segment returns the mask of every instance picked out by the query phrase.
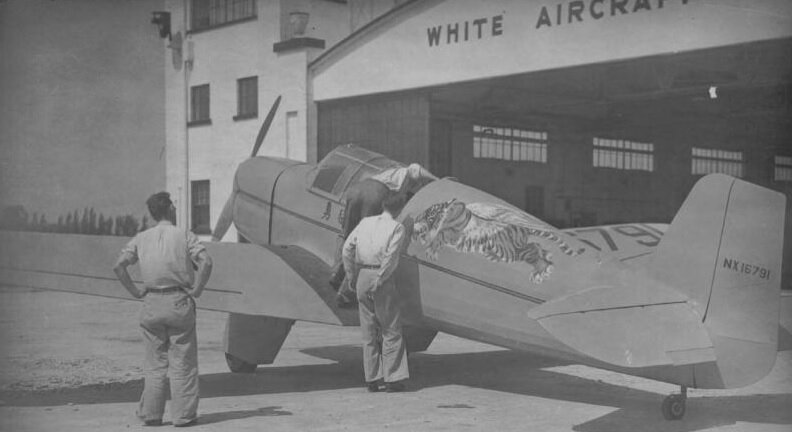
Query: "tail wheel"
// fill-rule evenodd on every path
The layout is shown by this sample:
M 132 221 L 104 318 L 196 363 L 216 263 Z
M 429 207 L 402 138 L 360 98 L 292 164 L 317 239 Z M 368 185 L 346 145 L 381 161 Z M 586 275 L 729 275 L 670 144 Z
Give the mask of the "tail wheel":
M 666 420 L 680 420 L 684 416 L 686 409 L 686 398 L 680 394 L 674 394 L 666 397 L 662 404 L 662 411 L 663 415 Z
M 234 373 L 255 373 L 257 368 L 257 364 L 249 363 L 243 360 L 228 353 L 225 354 L 226 361 L 230 371 Z

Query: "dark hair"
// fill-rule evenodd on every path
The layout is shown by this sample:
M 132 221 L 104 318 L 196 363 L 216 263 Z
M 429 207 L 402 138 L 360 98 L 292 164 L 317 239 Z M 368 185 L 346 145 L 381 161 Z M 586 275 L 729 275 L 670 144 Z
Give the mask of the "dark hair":
M 384 199 L 382 205 L 384 210 L 394 215 L 398 214 L 402 209 L 406 202 L 406 196 L 402 193 L 391 193 Z
M 167 192 L 159 192 L 150 196 L 146 202 L 150 213 L 152 217 L 156 222 L 164 219 L 168 216 L 172 202 L 170 198 L 170 194 Z

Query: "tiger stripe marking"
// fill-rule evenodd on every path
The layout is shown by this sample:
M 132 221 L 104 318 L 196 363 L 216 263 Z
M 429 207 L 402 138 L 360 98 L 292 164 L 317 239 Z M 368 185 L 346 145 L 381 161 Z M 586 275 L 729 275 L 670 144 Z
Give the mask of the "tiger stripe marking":
M 525 262 L 533 267 L 531 278 L 533 282 L 540 283 L 548 278 L 553 270 L 552 256 L 537 240 L 549 241 L 558 247 L 566 256 L 576 256 L 584 252 L 585 248 L 573 249 L 556 233 L 543 227 L 535 225 L 527 216 L 516 210 L 495 204 L 479 203 L 466 204 L 455 199 L 431 205 L 419 215 L 414 224 L 413 237 L 426 247 L 426 255 L 429 260 L 436 260 L 439 249 L 443 246 L 448 246 L 460 252 L 479 254 L 492 261 L 499 262 Z

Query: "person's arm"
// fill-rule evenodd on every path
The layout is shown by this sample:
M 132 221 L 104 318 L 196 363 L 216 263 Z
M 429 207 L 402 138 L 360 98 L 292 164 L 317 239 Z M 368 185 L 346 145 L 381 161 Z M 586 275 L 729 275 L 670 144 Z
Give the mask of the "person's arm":
M 194 261 L 198 267 L 197 273 L 194 286 L 187 290 L 188 294 L 195 298 L 200 297 L 210 277 L 212 271 L 213 265 L 212 259 L 204 249 L 195 256 Z
M 190 231 L 186 231 L 186 235 L 187 251 L 192 261 L 197 267 L 197 273 L 192 287 L 184 287 L 188 294 L 195 298 L 200 297 L 205 286 L 208 281 L 212 271 L 213 263 L 211 258 L 208 254 L 204 245 L 199 240 L 197 236 Z
M 113 268 L 113 270 L 118 279 L 127 291 L 135 298 L 142 298 L 146 293 L 145 289 L 138 288 L 131 278 L 128 272 L 127 267 L 137 262 L 137 257 L 135 239 L 129 242 L 122 252 Z
M 342 250 L 342 261 L 345 272 L 349 275 L 353 275 L 356 269 L 355 262 L 356 251 L 357 245 L 357 228 L 354 228 L 345 241 Z
M 403 225 L 399 223 L 392 234 L 385 249 L 378 274 L 378 278 L 374 290 L 378 289 L 392 274 L 398 265 L 403 242 L 405 237 L 405 229 Z

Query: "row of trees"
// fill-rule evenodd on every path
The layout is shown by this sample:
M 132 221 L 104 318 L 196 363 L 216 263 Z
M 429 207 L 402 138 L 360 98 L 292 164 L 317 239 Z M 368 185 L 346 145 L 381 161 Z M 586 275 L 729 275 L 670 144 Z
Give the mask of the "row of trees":
M 105 216 L 101 213 L 97 214 L 93 208 L 85 208 L 82 212 L 75 210 L 65 215 L 58 216 L 56 222 L 48 221 L 46 215 L 34 212 L 31 216 L 23 206 L 8 206 L 3 209 L 0 221 L 0 229 L 8 230 L 100 235 L 133 236 L 137 233 L 146 229 L 148 224 L 148 217 L 144 215 L 140 221 L 132 215 L 116 216 Z

